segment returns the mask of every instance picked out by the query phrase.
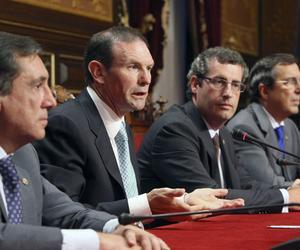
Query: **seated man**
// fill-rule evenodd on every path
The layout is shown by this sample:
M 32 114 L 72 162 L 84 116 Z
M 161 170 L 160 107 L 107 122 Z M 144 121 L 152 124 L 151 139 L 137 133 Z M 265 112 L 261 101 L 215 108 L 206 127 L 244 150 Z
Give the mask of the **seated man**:
M 142 189 L 145 193 L 153 188 L 165 186 L 174 187 L 178 186 L 183 187 L 188 191 L 203 187 L 216 188 L 225 187 L 229 189 L 226 198 L 231 199 L 242 197 L 247 205 L 256 205 L 279 204 L 285 202 L 298 200 L 299 189 L 284 190 L 272 189 L 268 186 L 258 185 L 250 187 L 246 190 L 241 188 L 239 176 L 237 170 L 236 159 L 232 137 L 228 130 L 224 126 L 225 122 L 229 120 L 236 110 L 241 92 L 246 88 L 244 82 L 248 74 L 248 68 L 239 53 L 222 47 L 215 47 L 202 52 L 193 62 L 187 76 L 189 80 L 188 85 L 192 100 L 183 105 L 175 105 L 156 121 L 145 136 L 138 158 L 140 168 Z
M 215 196 L 224 196 L 228 190 L 218 190 L 206 189 L 203 201 L 203 191 L 185 195 L 185 199 L 175 199 L 184 195 L 184 189 L 175 189 L 165 188 L 149 190 L 147 194 L 138 195 L 140 181 L 130 129 L 125 123 L 124 117 L 126 113 L 144 108 L 151 79 L 151 69 L 154 63 L 145 39 L 137 30 L 125 27 L 113 27 L 92 36 L 85 52 L 85 78 L 88 85 L 76 99 L 65 102 L 49 112 L 49 121 L 46 131 L 46 138 L 36 142 L 34 146 L 38 152 L 41 163 L 42 173 L 48 180 L 70 196 L 74 201 L 78 201 L 89 207 L 115 214 L 128 212 L 139 215 L 168 212 L 189 211 L 239 205 L 243 204 L 242 200 L 228 201 L 215 198 Z
M 45 249 L 100 249 L 168 249 L 165 243 L 154 236 L 132 226 L 127 227 L 119 226 L 114 216 L 108 214 L 87 209 L 81 205 L 70 200 L 68 196 L 61 192 L 40 175 L 40 166 L 36 152 L 29 142 L 44 137 L 47 123 L 47 110 L 56 104 L 48 84 L 48 73 L 39 56 L 40 46 L 31 38 L 0 32 L 0 178 L 0 249 L 11 249 L 15 250 L 28 249 L 40 250 Z M 66 230 L 73 228 L 92 228 L 99 231 L 114 232 L 115 235 L 97 233 L 91 229 L 79 230 Z
M 240 129 L 272 145 L 292 153 L 296 155 L 300 155 L 300 133 L 294 122 L 287 117 L 293 114 L 297 114 L 299 110 L 300 96 L 300 74 L 296 59 L 294 56 L 287 54 L 273 54 L 258 61 L 252 68 L 249 79 L 250 87 L 250 94 L 252 103 L 245 109 L 241 110 L 228 124 L 229 129 Z M 249 182 L 256 181 L 279 187 L 289 187 L 300 182 L 296 179 L 300 177 L 300 166 L 292 165 L 278 164 L 278 160 L 283 160 L 294 162 L 298 160 L 293 157 L 288 155 L 267 147 L 262 147 L 259 145 L 235 140 L 235 152 L 237 156 L 240 176 L 242 185 L 247 186 Z

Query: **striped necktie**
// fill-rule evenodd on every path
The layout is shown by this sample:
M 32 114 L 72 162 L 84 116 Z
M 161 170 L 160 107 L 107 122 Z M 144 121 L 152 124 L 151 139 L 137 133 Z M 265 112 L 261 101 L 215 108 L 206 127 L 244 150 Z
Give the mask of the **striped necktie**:
M 128 198 L 133 197 L 138 195 L 137 184 L 135 175 L 133 167 L 131 162 L 130 155 L 128 140 L 126 129 L 124 124 L 123 122 L 119 131 L 115 137 L 115 140 L 117 148 L 119 163 L 119 168 L 125 190 L 127 197 Z

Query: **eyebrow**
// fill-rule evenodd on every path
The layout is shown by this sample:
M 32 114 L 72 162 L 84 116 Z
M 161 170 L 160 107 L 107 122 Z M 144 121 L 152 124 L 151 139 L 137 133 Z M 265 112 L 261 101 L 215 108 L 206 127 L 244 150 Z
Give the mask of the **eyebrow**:
M 41 81 L 47 81 L 48 77 L 44 76 L 41 76 L 37 78 L 32 80 L 31 83 L 34 84 L 35 84 Z

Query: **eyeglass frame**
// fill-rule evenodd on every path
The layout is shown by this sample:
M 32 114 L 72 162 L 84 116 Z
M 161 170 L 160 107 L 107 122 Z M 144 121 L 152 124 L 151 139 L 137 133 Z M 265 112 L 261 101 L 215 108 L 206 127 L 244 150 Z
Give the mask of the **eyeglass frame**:
M 275 82 L 282 83 L 283 83 L 283 85 L 289 88 L 293 88 L 292 87 L 296 89 L 299 84 L 300 87 L 300 79 L 294 78 L 296 77 L 292 77 L 290 78 L 279 80 L 275 80 Z
M 240 81 L 236 81 L 234 80 L 229 83 L 229 82 L 227 79 L 219 77 L 212 77 L 212 78 L 205 76 L 201 76 L 196 78 L 199 80 L 199 79 L 203 80 L 207 80 L 210 85 L 212 86 L 217 90 L 221 90 L 228 86 L 229 84 L 231 85 L 231 89 L 235 92 L 240 92 L 240 93 L 244 92 L 247 88 L 247 85 Z M 218 88 L 215 81 L 217 80 L 222 80 L 223 82 Z M 232 85 L 234 84 L 238 84 L 238 89 L 236 89 L 237 85 Z

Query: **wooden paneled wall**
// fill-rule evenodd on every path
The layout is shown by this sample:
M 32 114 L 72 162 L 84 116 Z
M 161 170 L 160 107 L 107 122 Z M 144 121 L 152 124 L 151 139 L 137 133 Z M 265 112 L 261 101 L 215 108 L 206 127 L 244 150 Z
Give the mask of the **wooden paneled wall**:
M 42 44 L 43 48 L 47 52 L 44 57 L 48 69 L 52 75 L 51 84 L 60 84 L 76 93 L 80 91 L 84 86 L 83 67 L 82 67 L 84 48 L 91 35 L 113 25 L 116 21 L 116 0 L 99 1 L 81 0 L 0 0 L 0 30 L 25 35 L 31 36 Z

